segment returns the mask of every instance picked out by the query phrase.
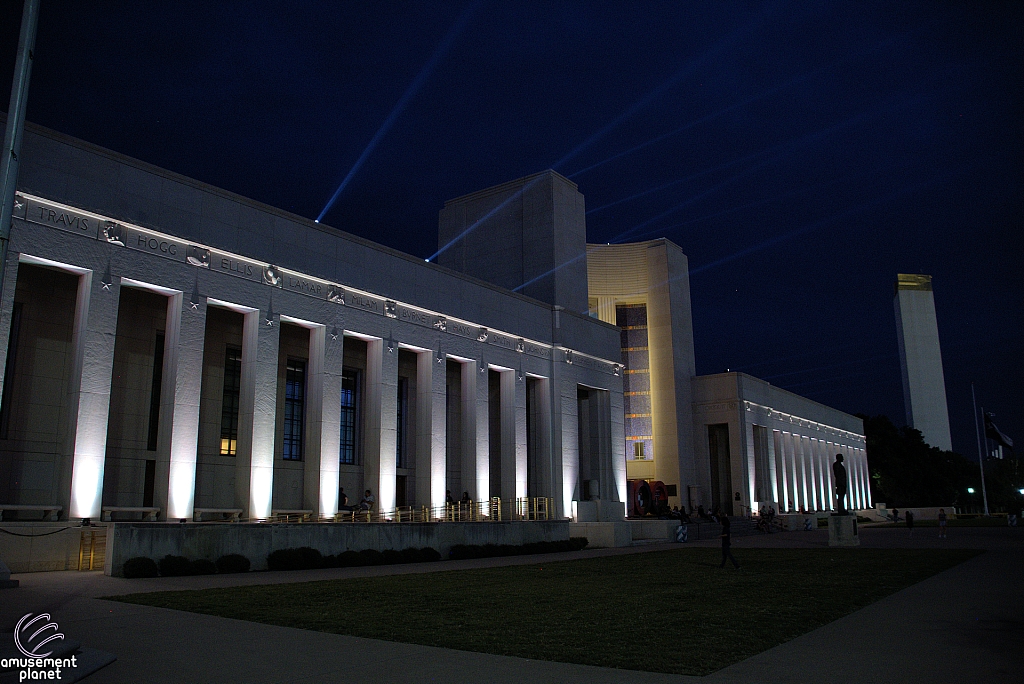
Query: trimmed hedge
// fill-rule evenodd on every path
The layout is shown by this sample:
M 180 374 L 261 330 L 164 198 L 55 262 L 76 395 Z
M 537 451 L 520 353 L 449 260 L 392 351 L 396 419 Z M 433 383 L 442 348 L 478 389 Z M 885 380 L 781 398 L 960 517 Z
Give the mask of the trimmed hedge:
M 159 571 L 156 562 L 149 558 L 145 557 L 134 557 L 126 561 L 123 566 L 123 576 L 126 578 L 141 578 L 158 577 Z
M 205 575 L 216 574 L 218 571 L 216 564 L 214 562 L 207 559 L 200 559 L 191 561 L 190 574 L 195 575 Z
M 318 550 L 308 547 L 280 549 L 270 553 L 267 560 L 268 570 L 298 570 L 315 569 L 324 567 L 324 558 Z
M 186 557 L 171 555 L 167 555 L 158 562 L 160 575 L 165 577 L 174 576 L 186 576 L 192 574 L 192 564 Z
M 244 556 L 240 554 L 228 554 L 217 559 L 215 563 L 218 572 L 222 574 L 237 573 L 244 573 L 249 571 L 250 567 L 250 561 Z
M 505 556 L 526 555 L 584 550 L 588 543 L 588 539 L 583 537 L 574 537 L 567 540 L 533 542 L 521 545 L 496 545 L 492 544 L 480 545 L 456 545 L 452 547 L 449 556 L 454 560 Z

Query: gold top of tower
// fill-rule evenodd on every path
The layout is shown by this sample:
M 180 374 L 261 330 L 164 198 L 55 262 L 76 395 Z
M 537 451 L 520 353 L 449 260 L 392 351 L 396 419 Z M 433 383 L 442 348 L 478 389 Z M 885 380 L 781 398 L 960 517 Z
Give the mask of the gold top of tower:
M 932 276 L 920 274 L 898 274 L 897 280 L 895 287 L 896 291 L 903 290 L 911 290 L 932 291 Z

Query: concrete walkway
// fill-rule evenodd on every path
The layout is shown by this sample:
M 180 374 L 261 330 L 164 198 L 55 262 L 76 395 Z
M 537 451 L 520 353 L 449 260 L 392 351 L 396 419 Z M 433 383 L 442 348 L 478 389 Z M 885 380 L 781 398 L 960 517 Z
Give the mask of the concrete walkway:
M 545 662 L 320 633 L 100 600 L 95 597 L 145 591 L 286 582 L 524 564 L 677 548 L 674 544 L 537 556 L 297 572 L 132 580 L 75 572 L 20 574 L 22 588 L 0 592 L 0 629 L 9 629 L 26 612 L 49 612 L 65 634 L 87 646 L 116 654 L 119 660 L 86 680 L 91 684 L 112 683 L 351 682 L 528 682 L 649 683 L 694 682 L 722 683 L 857 682 L 912 684 L 919 682 L 1024 682 L 1024 528 L 956 528 L 942 541 L 934 529 L 919 528 L 911 538 L 904 529 L 861 529 L 862 546 L 880 548 L 922 548 L 947 547 L 987 549 L 986 553 L 814 631 L 703 678 L 677 676 Z M 744 548 L 826 547 L 826 530 L 735 538 L 734 551 L 741 562 Z M 715 546 L 709 540 L 687 546 Z

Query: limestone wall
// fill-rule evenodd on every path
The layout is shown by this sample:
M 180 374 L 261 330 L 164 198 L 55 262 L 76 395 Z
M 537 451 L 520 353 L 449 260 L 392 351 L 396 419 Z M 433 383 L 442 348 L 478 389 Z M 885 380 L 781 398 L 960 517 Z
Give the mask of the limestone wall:
M 567 521 L 542 522 L 373 524 L 315 524 L 209 524 L 115 523 L 108 528 L 105 573 L 120 577 L 125 560 L 142 555 L 157 560 L 167 555 L 181 555 L 193 560 L 202 558 L 214 560 L 224 555 L 235 553 L 247 556 L 254 570 L 266 570 L 267 557 L 273 550 L 311 546 L 324 554 L 336 554 L 349 550 L 377 549 L 375 550 L 433 547 L 445 557 L 456 544 L 502 544 L 519 545 L 531 542 L 568 540 L 570 527 Z

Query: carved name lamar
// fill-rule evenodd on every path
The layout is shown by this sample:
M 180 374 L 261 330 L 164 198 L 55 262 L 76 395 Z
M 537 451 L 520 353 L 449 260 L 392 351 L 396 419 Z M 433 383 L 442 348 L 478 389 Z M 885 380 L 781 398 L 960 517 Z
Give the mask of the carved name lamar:
M 294 290 L 313 296 L 320 298 L 324 298 L 325 294 L 325 286 L 318 282 L 288 275 L 286 280 L 288 288 Z

